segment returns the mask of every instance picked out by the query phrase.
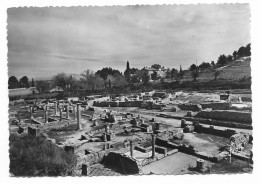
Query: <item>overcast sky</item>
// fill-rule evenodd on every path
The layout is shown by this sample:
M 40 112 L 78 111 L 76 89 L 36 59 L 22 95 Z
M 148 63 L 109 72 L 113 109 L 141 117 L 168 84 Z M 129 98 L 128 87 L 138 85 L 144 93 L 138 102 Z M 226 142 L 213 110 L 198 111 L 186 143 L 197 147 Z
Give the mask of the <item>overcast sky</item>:
M 31 78 L 35 78 L 50 77 L 60 72 L 75 74 L 80 74 L 83 70 L 88 69 L 96 71 L 105 67 L 110 67 L 124 71 L 126 66 L 126 61 L 130 61 L 130 67 L 135 67 L 140 68 L 157 63 L 170 68 L 174 67 L 178 69 L 181 64 L 183 69 L 198 61 L 198 64 L 203 61 L 207 62 L 216 61 L 220 54 L 231 54 L 240 47 L 250 43 L 250 10 L 247 4 L 227 4 L 223 5 L 189 5 L 155 6 L 138 6 L 88 7 L 52 8 L 14 8 L 8 9 L 8 58 L 9 76 L 15 75 L 19 78 L 25 75 Z

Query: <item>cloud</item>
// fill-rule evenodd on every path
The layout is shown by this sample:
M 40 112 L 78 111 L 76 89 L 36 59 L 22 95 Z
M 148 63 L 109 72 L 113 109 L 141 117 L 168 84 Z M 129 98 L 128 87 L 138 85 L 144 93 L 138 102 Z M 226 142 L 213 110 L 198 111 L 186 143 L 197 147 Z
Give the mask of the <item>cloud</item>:
M 144 66 L 148 66 L 155 63 L 159 63 L 167 67 L 179 67 L 180 64 L 185 68 L 198 60 L 198 62 L 216 60 L 220 54 L 229 54 L 240 47 L 250 42 L 250 10 L 248 4 L 222 4 L 218 5 L 190 5 L 136 6 L 93 7 L 29 8 L 14 8 L 8 9 L 8 57 L 9 75 L 27 75 L 32 77 L 54 75 L 59 72 L 68 72 L 79 73 L 87 68 L 95 71 L 104 67 L 111 67 L 124 71 L 126 65 L 126 61 L 130 61 L 130 66 L 140 68 Z

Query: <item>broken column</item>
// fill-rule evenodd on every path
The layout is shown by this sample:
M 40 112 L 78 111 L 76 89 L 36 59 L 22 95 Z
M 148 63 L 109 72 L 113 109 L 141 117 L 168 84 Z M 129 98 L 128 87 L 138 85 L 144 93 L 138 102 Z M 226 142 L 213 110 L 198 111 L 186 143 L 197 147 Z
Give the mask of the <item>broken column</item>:
M 81 117 L 80 112 L 80 104 L 77 104 L 77 129 L 80 130 L 82 129 Z
M 103 141 L 106 142 L 107 140 L 107 134 L 105 133 L 104 132 L 102 138 L 103 136 Z
M 201 170 L 204 169 L 205 165 L 204 167 L 204 160 L 200 159 L 197 159 L 197 169 Z
M 84 176 L 88 176 L 89 174 L 89 166 L 85 165 L 87 164 L 82 164 L 82 175 Z
M 181 119 L 181 128 L 184 128 L 186 125 L 186 120 L 185 119 Z
M 155 158 L 155 134 L 152 134 L 152 158 Z
M 93 125 L 92 126 L 94 127 L 98 126 L 98 122 L 95 120 L 94 122 L 93 120 Z

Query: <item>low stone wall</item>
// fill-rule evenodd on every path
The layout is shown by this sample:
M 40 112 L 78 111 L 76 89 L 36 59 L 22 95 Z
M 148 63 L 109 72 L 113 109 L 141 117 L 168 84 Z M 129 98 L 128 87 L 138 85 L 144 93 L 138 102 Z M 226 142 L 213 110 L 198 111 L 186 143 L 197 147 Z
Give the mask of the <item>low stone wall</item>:
M 200 111 L 202 109 L 201 105 L 195 104 L 181 104 L 177 106 L 182 110 L 196 111 Z
M 179 145 L 165 140 L 158 138 L 156 138 L 155 143 L 156 145 L 164 147 L 171 149 L 178 149 L 179 147 Z
M 219 102 L 217 103 L 204 103 L 199 105 L 201 105 L 203 109 L 210 108 L 213 110 L 229 110 L 231 106 L 231 104 L 227 102 Z
M 141 104 L 144 102 L 140 101 L 133 101 L 121 102 L 105 101 L 99 102 L 95 101 L 93 104 L 93 106 L 102 107 L 110 107 L 108 106 L 113 107 L 141 107 Z
M 104 150 L 102 151 L 97 152 L 93 153 L 92 153 L 85 155 L 81 154 L 83 155 L 78 155 L 77 158 L 77 165 L 80 166 L 83 164 L 90 166 L 94 164 L 102 162 L 104 158 L 109 152 L 109 150 Z
M 241 100 L 244 102 L 252 102 L 252 98 L 250 97 L 241 97 Z
M 195 125 L 194 127 L 194 131 L 198 133 L 203 133 L 215 135 L 223 137 L 227 137 L 228 138 L 237 133 L 235 132 L 237 131 L 228 129 L 225 130 L 215 129 L 213 126 L 207 127 L 204 126 L 199 124 L 200 125 Z
M 105 157 L 104 158 L 103 162 L 105 166 L 114 170 L 125 175 L 129 175 L 138 174 L 141 172 L 141 167 L 135 159 L 131 158 L 120 153 L 111 152 Z
M 141 104 L 144 102 L 140 101 L 129 101 L 127 102 L 119 102 L 119 107 L 141 107 Z
M 236 122 L 247 124 L 252 124 L 252 121 L 251 112 L 247 112 L 231 111 L 217 110 L 215 111 L 202 111 L 196 114 L 195 117 L 201 118 L 212 119 L 227 121 L 231 121 Z

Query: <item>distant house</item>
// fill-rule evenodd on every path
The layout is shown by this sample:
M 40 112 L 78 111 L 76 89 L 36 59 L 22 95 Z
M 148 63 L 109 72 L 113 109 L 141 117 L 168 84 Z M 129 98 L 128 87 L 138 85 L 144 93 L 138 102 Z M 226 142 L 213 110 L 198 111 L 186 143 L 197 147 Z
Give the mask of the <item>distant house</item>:
M 165 77 L 166 75 L 167 69 L 166 69 L 163 67 L 162 67 L 158 69 L 153 68 L 149 67 L 145 67 L 144 70 L 145 71 L 146 71 L 149 76 L 150 74 L 150 78 L 151 76 L 154 72 L 156 72 L 158 77 Z
M 50 89 L 50 93 L 55 92 L 63 92 L 63 89 L 61 87 L 57 86 L 54 87 Z

